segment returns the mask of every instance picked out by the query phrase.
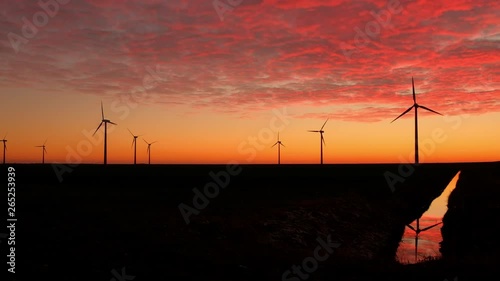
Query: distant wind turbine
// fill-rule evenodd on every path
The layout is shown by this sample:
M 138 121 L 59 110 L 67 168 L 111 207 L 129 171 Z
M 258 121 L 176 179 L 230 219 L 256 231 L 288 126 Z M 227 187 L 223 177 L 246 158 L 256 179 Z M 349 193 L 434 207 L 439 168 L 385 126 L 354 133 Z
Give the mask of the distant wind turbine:
M 324 140 L 323 133 L 324 133 L 323 129 L 326 124 L 328 120 L 328 118 L 323 125 L 320 130 L 309 130 L 309 132 L 316 132 L 320 133 L 320 163 L 323 164 L 323 144 L 325 144 L 326 145 Z
M 101 106 L 102 120 L 100 124 L 97 128 L 93 135 L 98 131 L 102 124 L 104 124 L 104 163 L 106 166 L 107 162 L 107 124 L 109 123 L 114 125 L 118 125 L 117 124 L 112 122 L 109 120 L 104 118 L 104 114 L 102 100 L 101 102 Z
M 3 142 L 3 164 L 7 163 L 6 162 L 6 148 L 7 150 L 6 146 L 7 138 L 6 140 L 7 133 L 1 141 Z
M 420 229 L 419 219 L 417 219 L 416 222 L 416 228 L 409 224 L 406 226 L 415 232 L 415 262 L 417 262 L 418 244 L 418 238 L 420 233 L 424 231 L 428 230 L 442 223 L 442 222 L 437 223 L 422 229 Z
M 134 146 L 134 166 L 136 163 L 136 145 L 137 145 L 136 141 L 139 136 L 142 136 L 140 135 L 134 135 L 128 128 L 128 130 L 133 137 L 132 145 Z
M 279 131 L 278 134 L 277 141 L 271 148 L 277 145 L 278 145 L 278 164 L 280 164 L 280 146 L 286 147 L 282 144 L 282 143 L 279 138 Z
M 46 140 L 43 145 L 37 146 L 34 147 L 41 147 L 42 149 L 42 164 L 44 164 L 44 156 L 47 151 L 46 152 L 46 147 L 45 145 L 47 140 Z
M 157 142 L 158 141 L 151 142 L 153 143 L 148 143 L 147 141 L 143 139 L 146 143 L 148 145 L 147 149 L 148 155 L 148 164 L 150 164 L 151 160 L 150 162 L 151 156 L 151 151 L 150 147 L 152 144 Z
M 412 82 L 413 98 L 414 104 L 400 115 L 398 117 L 391 121 L 391 123 L 395 121 L 407 113 L 414 108 L 415 110 L 415 164 L 419 164 L 419 160 L 418 139 L 418 108 L 421 108 L 439 115 L 443 115 L 442 114 L 426 107 L 418 104 L 416 100 L 415 90 L 413 76 L 412 78 Z

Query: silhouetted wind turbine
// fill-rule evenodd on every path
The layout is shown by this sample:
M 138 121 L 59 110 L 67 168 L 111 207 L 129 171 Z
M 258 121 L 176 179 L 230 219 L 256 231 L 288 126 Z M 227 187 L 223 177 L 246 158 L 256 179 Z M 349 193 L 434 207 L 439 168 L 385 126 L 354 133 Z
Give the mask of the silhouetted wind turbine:
M 7 138 L 6 140 L 7 133 L 1 141 L 3 142 L 3 164 L 7 163 L 6 162 L 6 146 Z
M 328 120 L 328 118 L 323 125 L 320 130 L 309 130 L 309 132 L 319 132 L 320 134 L 320 163 L 323 164 L 323 144 L 325 144 L 326 145 L 323 137 L 323 133 L 324 133 L 323 129 Z
M 415 262 L 417 262 L 418 244 L 418 238 L 420 233 L 424 231 L 428 230 L 442 223 L 442 222 L 437 223 L 422 229 L 420 229 L 419 219 L 417 219 L 416 222 L 416 228 L 409 224 L 406 226 L 408 227 L 415 232 Z
M 421 108 L 434 113 L 437 114 L 442 115 L 442 114 L 426 107 L 418 104 L 416 100 L 415 90 L 413 76 L 412 78 L 412 82 L 413 98 L 414 104 L 400 115 L 398 117 L 391 121 L 391 123 L 395 121 L 407 113 L 414 108 L 415 110 L 415 164 L 419 164 L 419 160 L 418 139 L 418 108 Z
M 132 145 L 134 146 L 134 166 L 136 163 L 136 141 L 138 136 L 142 136 L 140 135 L 134 135 L 128 128 L 128 130 L 131 134 L 133 137 Z
M 276 145 L 278 145 L 278 164 L 280 164 L 280 146 L 281 146 L 285 147 L 284 146 L 280 140 L 279 137 L 279 131 L 278 134 L 277 141 L 271 148 L 275 146 Z
M 47 152 L 45 146 L 46 148 L 45 144 L 47 140 L 46 140 L 43 145 L 37 146 L 34 147 L 41 147 L 42 149 L 42 164 L 44 164 L 44 156 L 46 152 Z
M 112 122 L 109 120 L 104 118 L 103 105 L 101 100 L 101 106 L 102 120 L 100 124 L 97 128 L 93 135 L 98 131 L 102 124 L 104 124 L 104 163 L 106 166 L 107 162 L 107 124 L 109 123 L 114 125 L 118 125 L 117 124 Z
M 148 145 L 147 149 L 148 155 L 148 164 L 150 164 L 151 152 L 150 146 L 154 143 L 158 142 L 157 141 L 151 142 L 153 143 L 148 143 L 147 141 L 143 139 L 147 144 Z

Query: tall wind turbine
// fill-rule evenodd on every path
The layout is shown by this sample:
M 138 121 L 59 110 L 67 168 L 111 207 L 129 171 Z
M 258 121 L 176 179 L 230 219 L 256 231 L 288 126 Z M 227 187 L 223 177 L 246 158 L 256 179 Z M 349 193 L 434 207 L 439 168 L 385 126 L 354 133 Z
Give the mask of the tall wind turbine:
M 275 146 L 276 145 L 278 145 L 278 164 L 280 164 L 280 146 L 281 146 L 285 147 L 284 146 L 280 140 L 279 137 L 279 131 L 278 134 L 277 141 L 271 148 Z
M 136 163 L 136 146 L 137 142 L 136 144 L 137 137 L 142 136 L 140 135 L 134 135 L 128 128 L 128 130 L 133 137 L 132 145 L 134 146 L 134 166 Z
M 118 125 L 107 119 L 105 119 L 104 114 L 102 100 L 101 102 L 101 106 L 102 120 L 100 124 L 97 128 L 93 135 L 98 131 L 102 124 L 104 124 L 104 163 L 106 166 L 107 162 L 107 124 L 109 123 L 114 125 Z
M 419 219 L 417 219 L 416 222 L 416 228 L 409 224 L 406 226 L 408 227 L 415 232 L 415 262 L 417 262 L 418 244 L 418 238 L 420 233 L 424 231 L 428 230 L 442 223 L 442 222 L 437 223 L 427 227 L 420 229 Z
M 391 123 L 395 121 L 410 111 L 414 108 L 415 110 L 415 160 L 415 164 L 419 164 L 419 160 L 418 139 L 418 108 L 421 108 L 439 115 L 443 115 L 442 114 L 426 107 L 418 104 L 416 100 L 415 90 L 413 76 L 412 78 L 412 82 L 413 98 L 414 104 L 400 115 L 398 117 L 391 121 Z
M 1 141 L 3 142 L 3 164 L 7 163 L 6 162 L 6 146 L 7 138 L 6 140 L 7 133 Z
M 328 120 L 328 118 L 323 125 L 320 129 L 321 130 L 309 130 L 309 132 L 316 132 L 320 133 L 320 160 L 321 162 L 319 163 L 323 164 L 323 144 L 325 144 L 326 145 L 323 137 L 323 133 L 324 133 L 323 129 L 326 124 Z
M 46 152 L 46 148 L 45 144 L 47 140 L 46 140 L 43 145 L 37 146 L 34 147 L 41 147 L 42 149 L 42 164 L 44 164 L 44 156 L 47 151 Z
M 146 143 L 148 145 L 147 149 L 148 155 L 148 164 L 150 164 L 151 152 L 150 146 L 154 143 L 158 142 L 157 141 L 151 142 L 153 143 L 148 143 L 147 141 L 143 139 Z

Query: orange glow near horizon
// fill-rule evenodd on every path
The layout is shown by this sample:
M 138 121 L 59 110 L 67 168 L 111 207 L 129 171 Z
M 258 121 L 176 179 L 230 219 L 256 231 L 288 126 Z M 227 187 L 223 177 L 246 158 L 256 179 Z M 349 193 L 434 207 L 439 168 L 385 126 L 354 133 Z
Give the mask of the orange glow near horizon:
M 127 129 L 140 136 L 137 143 L 137 163 L 147 163 L 147 145 L 145 141 L 151 142 L 156 141 L 151 147 L 151 162 L 156 164 L 183 163 L 223 164 L 232 161 L 242 164 L 277 164 L 277 149 L 270 147 L 276 142 L 277 132 L 272 132 L 269 121 L 276 117 L 270 112 L 254 119 L 232 119 L 228 116 L 201 113 L 187 117 L 169 112 L 163 113 L 160 107 L 143 107 L 126 119 L 121 120 L 109 110 L 105 111 L 106 117 L 119 125 L 108 125 L 108 164 L 133 163 L 132 136 Z M 99 102 L 95 101 L 93 105 L 94 111 L 88 110 L 63 119 L 58 117 L 58 112 L 49 111 L 35 120 L 21 123 L 7 132 L 7 163 L 41 163 L 41 148 L 35 146 L 43 144 L 47 139 L 45 163 L 103 163 L 103 126 L 93 137 L 92 135 L 99 124 Z M 325 164 L 346 163 L 412 163 L 414 159 L 414 131 L 412 118 L 405 118 L 394 122 L 344 122 L 330 119 L 325 126 L 323 154 Z M 500 114 L 492 113 L 465 118 L 459 115 L 450 117 L 449 121 L 443 117 L 426 116 L 419 118 L 420 163 L 443 162 L 478 162 L 499 161 L 500 151 L 497 144 L 500 139 L 500 133 L 487 129 L 492 119 L 500 121 Z M 320 119 L 299 119 L 289 118 L 287 125 L 275 123 L 275 127 L 282 127 L 279 138 L 285 146 L 281 148 L 281 164 L 317 164 L 320 159 L 320 134 L 306 131 L 319 129 L 324 121 Z

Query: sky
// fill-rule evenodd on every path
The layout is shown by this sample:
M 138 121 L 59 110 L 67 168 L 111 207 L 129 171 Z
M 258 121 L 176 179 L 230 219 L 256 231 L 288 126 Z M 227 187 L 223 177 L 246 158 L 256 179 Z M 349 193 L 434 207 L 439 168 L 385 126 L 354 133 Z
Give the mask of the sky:
M 101 121 L 101 101 L 105 117 L 117 124 L 108 126 L 108 163 L 133 163 L 132 133 L 139 136 L 137 144 L 137 163 L 147 163 L 147 142 L 151 142 L 151 163 L 277 163 L 277 132 L 284 146 L 281 150 L 281 163 L 320 163 L 320 135 L 307 130 L 319 130 L 325 122 L 323 155 L 325 163 L 397 163 L 414 161 L 414 111 L 391 123 L 393 119 L 412 106 L 412 76 L 418 103 L 438 112 L 443 116 L 419 109 L 420 162 L 468 162 L 500 160 L 500 2 L 485 0 L 474 1 L 382 0 L 372 1 L 350 0 L 303 0 L 289 1 L 267 0 L 178 0 L 167 1 L 66 0 L 2 1 L 0 8 L 0 137 L 7 140 L 7 162 L 16 163 L 42 162 L 42 148 L 36 146 L 46 144 L 45 161 L 55 163 L 103 163 L 103 127 L 93 136 Z

